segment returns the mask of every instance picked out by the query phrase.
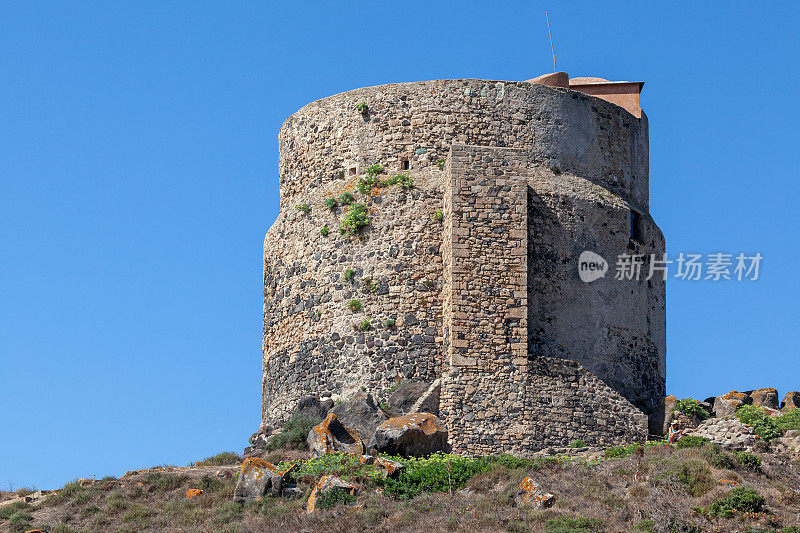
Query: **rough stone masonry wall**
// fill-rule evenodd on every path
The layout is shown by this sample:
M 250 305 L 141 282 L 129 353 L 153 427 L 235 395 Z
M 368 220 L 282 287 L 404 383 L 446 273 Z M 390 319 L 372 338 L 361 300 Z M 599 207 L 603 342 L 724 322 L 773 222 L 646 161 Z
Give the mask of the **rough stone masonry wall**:
M 528 263 L 528 200 L 527 155 L 523 150 L 453 145 L 450 154 L 445 182 L 445 227 L 443 240 L 445 361 L 440 410 L 447 425 L 454 450 L 461 453 L 531 452 L 549 445 L 566 445 L 577 437 L 591 444 L 606 445 L 623 441 L 642 440 L 647 436 L 647 416 L 622 396 L 574 361 L 529 355 L 527 339 Z
M 285 421 L 303 395 L 342 398 L 364 387 L 379 396 L 398 379 L 433 379 L 442 374 L 444 333 L 442 307 L 448 295 L 442 292 L 442 224 L 432 218 L 448 199 L 443 195 L 445 171 L 436 166 L 454 144 L 520 148 L 520 158 L 526 160 L 528 185 L 534 189 L 536 179 L 558 191 L 550 197 L 559 216 L 562 187 L 549 168 L 559 167 L 562 177 L 580 185 L 574 194 L 589 213 L 595 197 L 581 198 L 585 190 L 614 199 L 613 231 L 627 233 L 627 207 L 635 207 L 647 217 L 647 118 L 637 119 L 613 104 L 572 91 L 518 82 L 479 80 L 439 80 L 361 88 L 310 103 L 285 121 L 279 136 L 281 212 L 264 239 L 263 427 L 275 427 Z M 370 163 L 384 163 L 390 176 L 399 171 L 406 160 L 416 187 L 408 192 L 395 185 L 367 196 L 353 193 L 369 206 L 371 223 L 361 239 L 346 238 L 336 231 L 347 208 L 330 211 L 321 202 L 351 190 Z M 562 323 L 538 337 L 552 347 L 552 357 L 577 357 L 586 365 L 600 351 L 586 344 L 578 354 L 563 351 L 570 344 L 567 323 Z M 623 320 L 627 293 L 650 302 L 646 287 L 605 287 L 605 296 L 615 296 Z M 567 240 L 574 232 L 601 243 L 608 228 L 569 220 Z M 546 309 L 547 290 L 534 302 L 541 313 L 533 313 L 528 302 L 528 323 L 569 312 L 563 308 Z M 638 394 L 640 375 L 629 375 L 613 385 L 630 387 L 626 394 Z M 528 257 L 528 285 L 539 282 L 547 289 L 547 277 L 535 282 L 537 256 Z M 610 342 L 602 359 L 610 376 L 618 353 Z M 585 336 L 604 335 L 610 325 L 602 322 L 587 325 Z M 561 295 L 577 298 L 573 280 L 566 279 Z M 574 261 L 573 250 L 561 245 L 556 259 Z M 350 298 L 359 298 L 364 308 L 354 314 L 345 305 Z M 635 326 L 638 343 L 650 341 L 648 330 Z M 307 215 L 294 208 L 305 201 L 312 206 Z M 364 116 L 354 109 L 362 101 L 370 110 Z M 342 279 L 347 268 L 356 270 L 353 281 Z M 354 329 L 363 320 L 371 321 L 367 332 Z M 663 324 L 663 316 L 643 314 L 644 318 Z M 387 317 L 398 320 L 393 329 L 382 326 Z M 319 231 L 326 224 L 331 232 L 326 238 Z

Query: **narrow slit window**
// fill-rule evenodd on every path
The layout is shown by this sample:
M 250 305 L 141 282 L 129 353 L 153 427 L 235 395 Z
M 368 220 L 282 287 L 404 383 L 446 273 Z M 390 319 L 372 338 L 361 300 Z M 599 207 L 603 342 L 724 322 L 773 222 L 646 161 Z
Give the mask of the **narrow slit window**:
M 407 158 L 403 158 L 401 161 L 401 170 L 406 171 L 410 169 L 410 160 Z
M 630 210 L 630 238 L 635 241 L 640 243 L 644 243 L 643 220 L 642 215 L 638 212 L 634 210 Z
M 349 169 L 349 173 L 351 176 L 355 176 L 357 173 L 357 169 L 356 167 L 352 167 Z

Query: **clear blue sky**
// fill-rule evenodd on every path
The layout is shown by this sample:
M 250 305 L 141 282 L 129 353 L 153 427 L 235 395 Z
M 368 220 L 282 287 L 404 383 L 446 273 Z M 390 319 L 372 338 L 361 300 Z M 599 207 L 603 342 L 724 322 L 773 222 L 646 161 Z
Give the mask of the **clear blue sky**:
M 0 486 L 54 488 L 75 477 L 99 476 L 160 463 L 184 464 L 226 449 L 241 450 L 260 422 L 261 252 L 263 235 L 278 213 L 277 132 L 283 120 L 309 101 L 358 87 L 393 82 L 448 78 L 527 79 L 553 69 L 543 12 L 549 9 L 559 68 L 575 75 L 646 81 L 641 103 L 650 117 L 651 212 L 664 231 L 669 252 L 762 252 L 761 279 L 754 283 L 668 282 L 668 391 L 697 397 L 764 386 L 800 390 L 798 240 L 798 150 L 800 146 L 799 9 L 795 3 L 673 3 L 657 9 L 655 3 L 461 2 L 321 2 L 299 7 L 293 2 L 18 2 L 0 7 L 0 359 Z

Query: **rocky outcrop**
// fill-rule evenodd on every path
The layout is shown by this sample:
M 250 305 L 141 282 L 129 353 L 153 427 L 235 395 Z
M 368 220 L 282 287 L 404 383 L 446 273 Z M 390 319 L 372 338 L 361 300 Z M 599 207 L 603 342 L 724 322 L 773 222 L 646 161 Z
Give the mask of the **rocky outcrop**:
M 751 398 L 746 394 L 734 390 L 721 396 L 715 398 L 713 407 L 714 415 L 717 417 L 733 416 L 738 408 L 743 405 L 751 403 Z
M 355 431 L 344 426 L 335 413 L 329 413 L 323 422 L 313 427 L 309 433 L 306 441 L 309 448 L 309 457 L 316 457 L 337 452 L 342 452 L 348 454 L 360 455 L 364 453 L 364 444 Z
M 383 453 L 391 455 L 422 457 L 438 451 L 445 451 L 447 446 L 447 430 L 443 422 L 431 413 L 417 413 L 390 419 L 378 426 L 369 444 L 369 451 L 377 453 Z
M 304 416 L 312 420 L 319 421 L 323 420 L 334 406 L 333 401 L 329 399 L 322 401 L 318 398 L 313 396 L 303 397 L 299 402 L 294 416 Z
M 778 391 L 773 388 L 762 388 L 752 391 L 749 395 L 754 406 L 765 407 L 771 409 L 779 409 L 778 398 Z
M 692 435 L 705 438 L 713 442 L 729 448 L 743 450 L 752 450 L 758 438 L 755 434 L 753 428 L 745 424 L 734 418 L 710 418 L 700 424 L 697 428 L 686 431 L 685 435 Z
M 673 411 L 677 404 L 679 400 L 674 396 L 669 394 L 664 400 L 664 422 L 663 422 L 661 435 L 668 435 L 669 427 L 672 421 L 673 415 Z
M 400 416 L 411 413 L 411 409 L 424 393 L 426 393 L 430 385 L 427 382 L 408 380 L 400 383 L 394 391 L 389 396 L 387 401 L 390 413 L 393 417 Z
M 323 497 L 328 492 L 336 489 L 341 490 L 351 495 L 355 496 L 358 492 L 357 486 L 332 475 L 326 475 L 321 477 L 317 484 L 310 495 L 307 504 L 307 512 L 312 513 L 316 510 L 319 499 Z
M 386 420 L 386 417 L 379 411 L 371 394 L 361 393 L 354 397 L 334 407 L 331 412 L 337 416 L 342 424 L 355 431 L 359 438 L 366 441 L 370 438 L 379 424 Z
M 789 391 L 785 396 L 781 405 L 781 409 L 786 410 L 793 408 L 800 408 L 800 392 L 796 391 Z
M 515 498 L 518 507 L 524 507 L 530 509 L 536 510 L 551 506 L 555 500 L 554 495 L 544 491 L 539 484 L 529 477 L 525 477 L 520 484 Z

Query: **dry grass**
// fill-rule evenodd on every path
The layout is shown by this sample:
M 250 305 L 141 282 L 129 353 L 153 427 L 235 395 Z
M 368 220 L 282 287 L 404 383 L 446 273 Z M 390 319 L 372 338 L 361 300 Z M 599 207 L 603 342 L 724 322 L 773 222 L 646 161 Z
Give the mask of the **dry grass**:
M 699 449 L 676 450 L 666 445 L 649 447 L 627 458 L 609 460 L 590 465 L 566 462 L 548 464 L 541 468 L 512 468 L 496 465 L 493 469 L 473 477 L 465 490 L 451 493 L 423 493 L 410 500 L 391 499 L 366 486 L 355 504 L 307 515 L 304 501 L 268 498 L 241 506 L 231 502 L 236 476 L 216 477 L 217 468 L 145 472 L 115 480 L 68 484 L 65 491 L 38 504 L 18 509 L 17 522 L 12 524 L 9 511 L 0 516 L 0 530 L 20 530 L 41 527 L 48 531 L 226 531 L 230 532 L 287 531 L 341 532 L 366 530 L 378 532 L 527 531 L 716 531 L 779 530 L 786 527 L 800 527 L 800 470 L 795 464 L 764 454 L 761 470 L 713 468 Z M 729 519 L 714 518 L 693 509 L 707 508 L 735 485 L 752 487 L 766 498 L 767 512 Z M 529 475 L 557 497 L 555 506 L 547 510 L 530 511 L 514 506 L 514 496 L 522 478 Z M 186 499 L 187 489 L 199 488 L 205 492 L 197 498 Z M 297 454 L 286 451 L 273 458 L 274 463 Z

